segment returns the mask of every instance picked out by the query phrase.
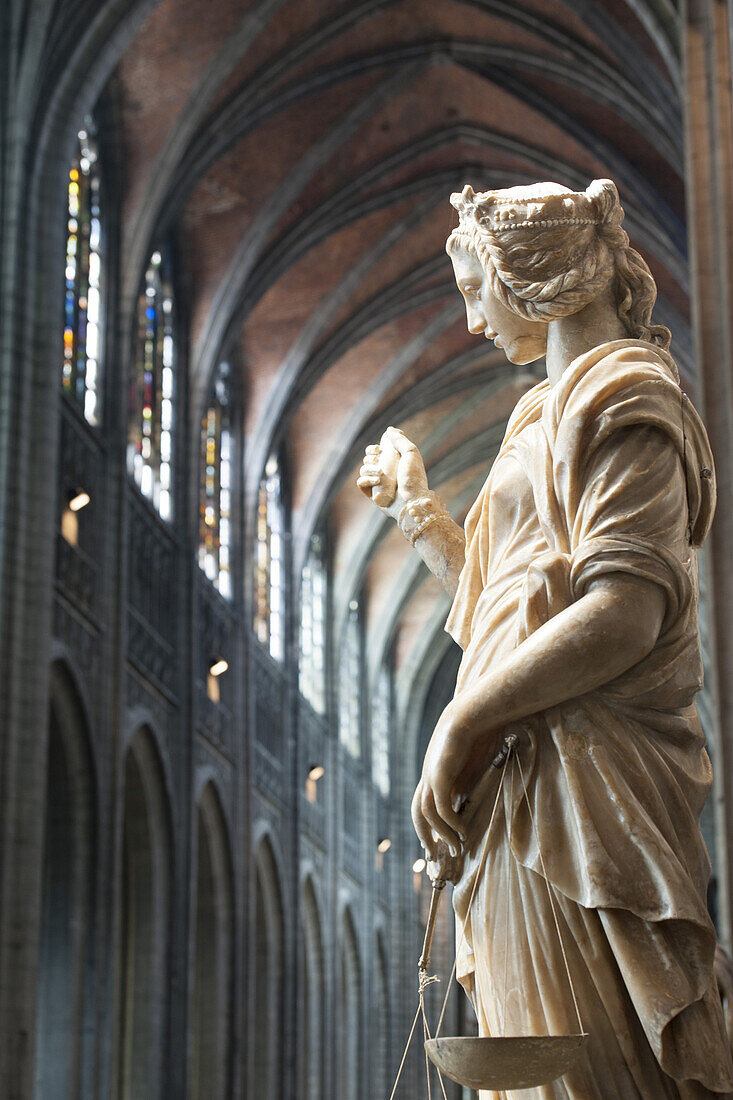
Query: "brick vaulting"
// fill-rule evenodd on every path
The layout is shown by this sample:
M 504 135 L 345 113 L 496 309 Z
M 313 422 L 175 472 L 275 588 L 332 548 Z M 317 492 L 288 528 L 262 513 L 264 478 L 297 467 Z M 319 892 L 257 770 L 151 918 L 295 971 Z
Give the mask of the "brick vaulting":
M 515 402 L 540 377 L 469 334 L 443 245 L 454 221 L 447 196 L 467 183 L 481 190 L 547 179 L 581 190 L 596 176 L 617 181 L 632 242 L 647 258 L 660 289 L 656 317 L 671 328 L 685 388 L 704 409 L 721 470 L 721 501 L 733 496 L 733 410 L 730 320 L 730 26 L 718 0 L 99 0 L 6 0 L 0 10 L 0 624 L 0 1100 L 220 1100 L 224 1098 L 386 1100 L 414 1008 L 415 968 L 427 891 L 411 869 L 420 852 L 408 818 L 421 750 L 452 689 L 457 653 L 443 630 L 447 599 L 396 530 L 354 487 L 363 449 L 393 423 L 420 445 L 431 481 L 460 523 L 484 480 Z M 732 499 L 705 560 L 703 634 L 709 673 L 701 709 L 720 777 L 706 827 L 716 867 L 716 912 L 724 939 L 731 926 L 727 731 L 733 709 L 733 581 L 729 577 Z M 69 166 L 92 137 L 99 190 L 99 317 L 95 325 L 97 374 L 80 375 L 79 388 L 94 388 L 94 416 L 64 384 L 64 256 L 69 280 Z M 146 287 L 151 310 L 159 271 L 173 303 L 162 361 L 175 367 L 171 413 L 163 381 L 158 482 L 147 492 L 144 417 L 138 439 L 130 425 Z M 226 378 L 229 480 L 216 497 L 217 562 L 205 557 L 206 419 Z M 323 663 L 305 684 L 303 646 L 321 644 L 304 617 L 315 546 L 324 572 Z M 404 1096 L 421 1096 L 419 1058 L 408 1063 Z M 470 1026 L 458 997 L 450 1005 L 452 1029 Z M 440 967 L 451 968 L 448 924 L 437 951 Z M 270 492 L 280 517 L 263 527 Z M 90 501 L 69 517 L 80 492 Z M 353 718 L 356 742 L 341 735 Z

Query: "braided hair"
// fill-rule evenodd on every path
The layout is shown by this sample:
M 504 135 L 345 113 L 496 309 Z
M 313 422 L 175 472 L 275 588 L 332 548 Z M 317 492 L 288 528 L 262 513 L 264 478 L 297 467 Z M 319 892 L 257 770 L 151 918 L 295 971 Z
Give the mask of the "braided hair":
M 651 324 L 652 311 L 657 295 L 656 284 L 644 259 L 629 244 L 629 237 L 621 225 L 624 215 L 615 184 L 609 180 L 594 180 L 585 192 L 574 192 L 551 182 L 476 194 L 469 185 L 450 199 L 460 216 L 459 224 L 449 237 L 445 248 L 449 253 L 460 248 L 475 253 L 489 279 L 493 294 L 509 309 L 528 320 L 545 322 L 572 315 L 587 306 L 611 281 L 619 317 L 630 337 L 654 343 L 666 351 L 672 337 L 667 327 Z

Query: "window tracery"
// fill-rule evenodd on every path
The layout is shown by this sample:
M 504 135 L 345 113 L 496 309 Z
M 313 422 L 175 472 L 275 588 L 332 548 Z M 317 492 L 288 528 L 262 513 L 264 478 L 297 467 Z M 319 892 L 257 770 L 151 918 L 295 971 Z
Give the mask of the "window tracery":
M 157 249 L 152 254 L 146 270 L 137 308 L 137 329 L 132 369 L 130 375 L 128 442 L 128 468 L 143 495 L 151 501 L 163 519 L 170 519 L 172 511 L 172 460 L 175 399 L 173 317 L 174 304 L 168 263 L 163 253 Z
M 78 146 L 69 170 L 67 193 L 67 223 L 65 264 L 64 343 L 62 374 L 62 386 L 65 393 L 79 404 L 88 423 L 96 425 L 99 420 L 101 333 L 100 178 L 97 146 L 93 133 L 93 126 L 90 119 L 78 133 Z
M 339 735 L 341 743 L 351 756 L 358 758 L 361 754 L 361 708 L 362 636 L 359 603 L 355 600 L 351 600 L 340 657 L 339 672 Z
M 232 395 L 229 363 L 222 362 L 217 371 L 202 422 L 201 435 L 201 459 L 199 517 L 199 564 L 204 573 L 225 598 L 232 598 L 231 566 L 232 532 L 232 495 L 233 443 L 231 417 Z
M 284 659 L 284 508 L 282 498 L 282 480 L 279 458 L 273 454 L 268 460 L 259 490 L 257 520 L 257 540 L 255 564 L 255 630 L 259 639 L 277 662 Z
M 310 551 L 302 574 L 299 676 L 299 686 L 302 694 L 319 714 L 325 713 L 326 633 L 327 589 L 327 573 L 324 558 L 324 539 L 319 535 L 312 537 Z
M 371 710 L 371 719 L 372 779 L 375 786 L 384 797 L 388 797 L 390 792 L 390 752 L 392 709 L 392 687 L 390 671 L 385 664 L 380 670 Z

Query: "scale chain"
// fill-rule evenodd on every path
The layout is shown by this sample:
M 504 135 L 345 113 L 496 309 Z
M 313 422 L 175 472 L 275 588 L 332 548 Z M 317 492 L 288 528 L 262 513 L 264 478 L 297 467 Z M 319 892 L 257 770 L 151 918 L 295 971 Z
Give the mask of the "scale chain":
M 509 734 L 492 764 L 502 772 L 468 903 L 467 914 L 471 910 L 488 855 L 490 839 L 507 772 L 506 764 L 513 755 L 512 766 L 510 804 L 513 813 L 514 793 L 514 759 L 519 768 L 524 797 L 527 805 L 552 914 L 578 1022 L 579 1032 L 583 1033 L 582 1020 L 560 925 L 539 839 L 539 833 L 530 802 L 523 768 L 516 750 L 518 739 L 517 734 Z M 441 891 L 446 884 L 444 880 L 436 880 L 433 885 L 430 910 L 419 968 L 418 1005 L 392 1091 L 388 1100 L 394 1100 L 418 1020 L 422 1012 L 424 1036 L 426 1040 L 431 1038 L 424 1002 L 424 993 L 427 986 L 440 979 L 427 973 L 430 962 L 430 951 L 437 915 L 437 907 Z M 458 957 L 466 939 L 466 922 L 464 922 L 453 966 L 444 997 L 435 1037 L 439 1036 L 444 1019 L 450 994 L 456 975 Z M 508 918 L 505 923 L 504 996 L 506 1002 L 508 938 Z M 426 1052 L 428 1100 L 432 1100 L 429 1060 Z M 442 1076 L 438 1068 L 438 1076 L 444 1100 L 447 1100 Z M 508 824 L 507 837 L 511 840 Z
M 510 734 L 505 738 L 501 749 L 492 762 L 492 766 L 501 770 L 501 777 L 486 833 L 486 837 L 474 881 L 467 908 L 467 914 L 471 909 L 481 875 L 487 859 L 491 834 L 500 799 L 503 789 L 506 772 L 505 764 L 514 751 L 518 742 L 517 734 Z M 440 1032 L 444 1019 L 450 993 L 456 975 L 458 956 L 466 938 L 466 923 L 464 922 L 460 939 L 455 954 L 453 966 L 443 1002 L 436 1033 L 436 1039 Z
M 529 799 L 521 761 L 517 756 L 517 762 L 521 776 L 525 799 L 528 809 L 539 856 L 542 873 L 547 888 L 548 896 L 563 959 L 580 1032 L 583 1033 L 583 1026 L 577 998 L 558 918 L 552 891 L 547 873 L 539 837 L 539 833 Z
M 502 1032 L 506 1034 L 507 985 L 508 969 L 509 923 L 509 890 L 507 887 L 504 892 L 504 964 L 501 1013 L 502 1019 Z M 509 852 L 511 852 L 512 815 L 514 803 L 514 783 L 516 755 L 511 762 L 511 779 L 509 796 L 510 814 L 505 820 Z

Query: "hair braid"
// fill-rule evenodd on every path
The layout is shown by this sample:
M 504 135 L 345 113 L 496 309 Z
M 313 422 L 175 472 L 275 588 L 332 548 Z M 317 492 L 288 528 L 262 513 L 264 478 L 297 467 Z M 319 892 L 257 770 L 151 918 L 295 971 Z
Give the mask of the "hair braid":
M 553 183 L 475 194 L 469 186 L 451 200 L 460 213 L 460 224 L 447 240 L 447 251 L 460 247 L 475 252 L 490 281 L 492 291 L 502 304 L 527 319 L 547 322 L 579 312 L 611 282 L 616 299 L 619 317 L 630 336 L 653 342 L 667 350 L 672 336 L 664 326 L 650 324 L 657 286 L 643 258 L 631 247 L 622 223 L 624 215 L 615 185 L 609 180 L 594 180 L 585 192 L 573 192 Z

